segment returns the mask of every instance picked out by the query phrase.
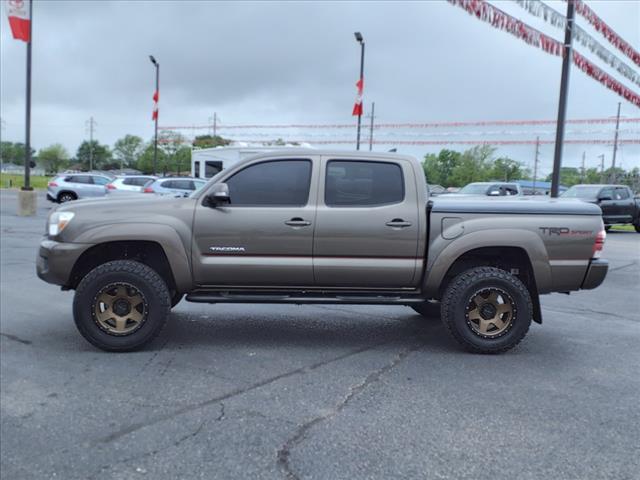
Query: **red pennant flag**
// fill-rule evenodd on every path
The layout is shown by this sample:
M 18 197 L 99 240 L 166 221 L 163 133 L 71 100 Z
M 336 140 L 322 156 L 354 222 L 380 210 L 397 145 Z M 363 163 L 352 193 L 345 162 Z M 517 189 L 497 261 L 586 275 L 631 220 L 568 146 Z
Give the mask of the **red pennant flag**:
M 362 103 L 363 99 L 363 95 L 364 79 L 362 78 L 357 81 L 356 85 L 357 89 L 357 94 L 355 102 L 352 113 L 352 116 L 361 116 L 363 112 L 363 105 Z
M 10 26 L 14 39 L 22 40 L 26 42 L 30 42 L 30 18 L 29 9 L 31 0 L 8 0 L 6 3 L 7 14 Z
M 158 110 L 159 92 L 155 90 L 153 97 L 154 105 L 153 107 L 152 120 L 157 120 L 158 116 Z

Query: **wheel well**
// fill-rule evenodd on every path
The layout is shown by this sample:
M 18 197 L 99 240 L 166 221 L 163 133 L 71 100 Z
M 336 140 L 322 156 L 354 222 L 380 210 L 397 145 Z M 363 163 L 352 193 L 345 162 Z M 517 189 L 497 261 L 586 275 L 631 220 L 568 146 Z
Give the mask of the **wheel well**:
M 441 298 L 449 282 L 460 273 L 474 267 L 483 266 L 490 266 L 502 269 L 514 275 L 522 281 L 529 290 L 533 304 L 534 310 L 533 318 L 538 324 L 542 322 L 541 312 L 537 287 L 534 272 L 528 254 L 524 249 L 517 247 L 484 247 L 468 251 L 456 259 L 449 268 L 440 286 L 439 294 L 439 298 Z
M 68 190 L 63 190 L 59 192 L 58 191 L 57 197 L 55 198 L 60 199 L 61 195 L 66 193 L 70 194 L 75 198 L 77 199 L 78 197 L 76 193 L 72 191 Z
M 170 291 L 176 291 L 176 283 L 167 257 L 162 247 L 159 243 L 151 241 L 116 241 L 99 244 L 89 249 L 81 255 L 75 263 L 69 278 L 68 287 L 75 289 L 85 275 L 98 266 L 110 261 L 127 259 L 138 261 L 154 269 L 165 281 Z

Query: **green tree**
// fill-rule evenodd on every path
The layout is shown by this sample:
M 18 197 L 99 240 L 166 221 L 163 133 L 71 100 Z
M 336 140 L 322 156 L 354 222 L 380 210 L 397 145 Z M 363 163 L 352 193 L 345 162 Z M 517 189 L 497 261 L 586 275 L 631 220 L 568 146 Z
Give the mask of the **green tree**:
M 38 154 L 38 160 L 48 174 L 54 174 L 69 165 L 69 155 L 65 148 L 60 144 L 54 144 L 50 146 L 40 150 Z
M 529 178 L 529 171 L 525 168 L 523 164 L 515 160 L 505 157 L 501 157 L 492 162 L 493 163 L 490 174 L 490 179 L 508 181 L 525 179 Z
M 169 171 L 177 173 L 178 175 L 182 174 L 186 172 L 190 172 L 191 166 L 191 148 L 183 145 L 178 148 L 168 161 L 169 163 L 168 167 Z
M 137 163 L 137 169 L 146 174 L 153 173 L 154 146 L 154 142 L 149 142 L 144 149 L 143 153 L 139 157 Z M 160 148 L 158 148 L 157 155 L 157 164 L 156 173 L 160 174 L 167 171 L 166 164 L 167 157 L 164 151 Z
M 20 142 L 12 142 L 2 141 L 0 144 L 0 163 L 12 163 L 18 165 L 24 165 L 25 151 L 25 144 Z M 36 152 L 32 147 L 31 152 L 32 159 Z
M 450 186 L 450 178 L 453 170 L 460 161 L 462 155 L 460 152 L 444 149 L 439 152 L 439 155 L 431 154 L 425 155 L 423 166 L 428 183 L 433 184 L 438 184 L 444 186 Z
M 449 186 L 453 186 L 460 187 L 472 182 L 486 181 L 491 179 L 491 168 L 492 164 L 491 159 L 496 149 L 489 145 L 484 145 L 480 146 L 476 146 L 464 152 L 461 156 L 460 160 L 453 169 L 450 177 Z
M 101 145 L 96 139 L 91 142 L 85 140 L 78 148 L 75 159 L 78 164 L 79 162 L 83 170 L 98 169 L 108 169 L 112 164 L 112 153 L 107 145 Z
M 137 136 L 128 134 L 116 141 L 114 145 L 113 154 L 114 160 L 119 164 L 119 168 L 122 169 L 128 167 L 134 167 L 137 163 L 138 160 L 144 149 L 144 143 L 143 139 Z
M 217 135 L 199 135 L 201 136 L 196 136 L 191 145 L 195 148 L 211 148 L 219 146 L 226 146 L 231 144 L 231 140 L 222 137 Z

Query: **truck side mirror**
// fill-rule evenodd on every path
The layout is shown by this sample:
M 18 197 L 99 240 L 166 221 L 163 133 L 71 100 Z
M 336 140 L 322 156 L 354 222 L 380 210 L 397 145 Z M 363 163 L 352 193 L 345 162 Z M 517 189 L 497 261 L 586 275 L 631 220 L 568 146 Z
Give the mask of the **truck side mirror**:
M 230 201 L 229 189 L 227 183 L 218 183 L 213 186 L 212 192 L 207 195 L 206 199 L 209 206 L 215 207 L 219 205 L 225 204 L 229 204 L 231 200 Z
M 612 197 L 608 195 L 600 195 L 602 196 L 598 196 L 598 200 L 601 201 L 608 201 L 612 200 Z
M 500 196 L 500 191 L 498 190 L 492 190 L 488 192 L 489 197 L 490 196 Z

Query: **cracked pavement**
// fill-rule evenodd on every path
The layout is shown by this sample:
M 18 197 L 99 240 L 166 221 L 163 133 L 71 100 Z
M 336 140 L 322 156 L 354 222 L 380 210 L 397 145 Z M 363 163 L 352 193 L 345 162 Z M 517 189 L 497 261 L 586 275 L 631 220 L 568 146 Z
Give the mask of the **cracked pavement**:
M 598 290 L 542 297 L 544 325 L 534 325 L 518 349 L 502 356 L 476 356 L 460 352 L 437 320 L 422 318 L 406 307 L 356 306 L 205 305 L 182 302 L 173 312 L 168 326 L 148 350 L 129 354 L 109 354 L 94 349 L 77 334 L 71 315 L 72 294 L 37 280 L 34 261 L 49 204 L 40 198 L 37 218 L 16 218 L 15 192 L 0 191 L 2 233 L 0 257 L 0 478 L 128 479 L 145 478 L 385 479 L 392 478 L 521 479 L 558 478 L 569 479 L 634 478 L 640 470 L 637 441 L 640 436 L 640 296 L 640 234 L 609 232 L 603 255 L 612 262 L 612 272 Z

